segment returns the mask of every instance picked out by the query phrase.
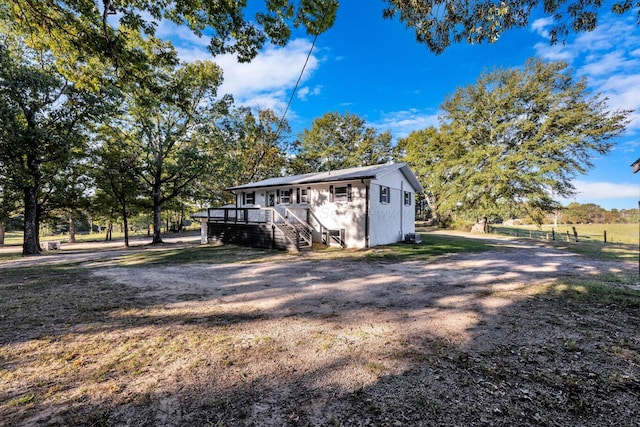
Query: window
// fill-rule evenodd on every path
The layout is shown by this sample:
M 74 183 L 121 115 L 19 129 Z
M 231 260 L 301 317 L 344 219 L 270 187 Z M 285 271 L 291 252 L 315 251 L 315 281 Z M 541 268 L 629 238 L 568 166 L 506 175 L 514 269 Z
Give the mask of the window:
M 298 188 L 297 191 L 297 199 L 298 203 L 309 203 L 310 201 L 310 189 L 308 188 Z
M 390 188 L 386 186 L 380 186 L 380 203 L 386 204 L 390 203 Z
M 243 205 L 254 205 L 255 203 L 255 192 L 245 193 L 243 191 Z
M 285 190 L 278 190 L 279 196 L 279 204 L 287 204 L 291 203 L 291 192 L 290 188 Z
M 404 194 L 404 205 L 407 206 L 411 206 L 412 204 L 412 193 L 407 191 L 405 191 Z
M 348 184 L 347 186 L 342 186 L 338 187 L 330 186 L 330 202 L 346 202 L 352 200 L 352 185 Z

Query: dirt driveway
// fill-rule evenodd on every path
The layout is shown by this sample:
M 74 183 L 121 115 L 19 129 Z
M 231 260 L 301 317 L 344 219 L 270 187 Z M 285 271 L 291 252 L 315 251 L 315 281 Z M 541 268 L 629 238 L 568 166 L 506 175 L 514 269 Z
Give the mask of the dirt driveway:
M 133 376 L 125 370 L 111 368 L 109 378 L 90 387 L 69 378 L 61 401 L 72 414 L 41 412 L 26 420 L 35 424 L 83 419 L 77 414 L 119 425 L 640 425 L 640 319 L 637 308 L 589 297 L 576 280 L 610 281 L 637 268 L 633 263 L 593 261 L 537 243 L 492 239 L 493 251 L 439 257 L 433 260 L 325 259 L 313 253 L 305 256 L 282 255 L 270 260 L 215 264 L 191 263 L 182 265 L 120 266 L 101 258 L 97 269 L 91 256 L 77 267 L 89 269 L 96 282 L 119 286 L 144 304 L 113 309 L 102 319 L 70 326 L 67 331 L 86 346 L 95 340 L 112 343 L 104 357 L 116 365 L 131 353 L 142 359 Z

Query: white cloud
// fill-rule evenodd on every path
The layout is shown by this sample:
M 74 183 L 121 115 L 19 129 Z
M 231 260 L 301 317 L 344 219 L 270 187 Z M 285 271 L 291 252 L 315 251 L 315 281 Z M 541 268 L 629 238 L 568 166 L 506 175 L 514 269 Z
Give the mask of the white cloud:
M 549 17 L 537 19 L 533 22 L 531 26 L 532 30 L 540 35 L 545 38 L 549 38 L 550 34 L 547 28 L 553 24 L 553 19 Z
M 636 184 L 624 183 L 598 182 L 590 182 L 578 180 L 574 182 L 577 192 L 577 199 L 609 199 L 632 198 L 637 198 L 640 194 L 640 185 Z M 629 173 L 631 173 L 631 168 L 629 168 Z
M 430 126 L 438 126 L 438 114 L 433 112 L 421 111 L 415 108 L 407 110 L 385 113 L 379 121 L 369 123 L 374 127 L 383 131 L 389 130 L 394 138 L 403 138 L 407 136 L 413 131 L 422 130 Z
M 319 85 L 313 88 L 307 87 L 305 87 L 299 88 L 297 92 L 297 96 L 300 100 L 305 101 L 307 100 L 309 96 L 316 96 L 320 94 L 322 89 L 322 85 Z
M 232 55 L 223 55 L 216 58 L 216 62 L 224 69 L 224 82 L 221 89 L 225 93 L 232 93 L 238 102 L 245 104 L 246 100 L 259 94 L 264 95 L 270 93 L 277 95 L 284 91 L 290 92 L 294 87 L 304 64 L 311 45 L 307 39 L 294 39 L 284 47 L 268 47 L 249 63 L 238 63 Z M 319 64 L 318 59 L 312 55 L 309 59 L 302 81 L 306 80 L 317 68 Z
M 553 21 L 548 18 L 535 21 L 531 27 L 532 31 L 548 39 L 535 45 L 536 54 L 548 60 L 563 60 L 573 65 L 578 76 L 585 76 L 593 92 L 599 93 L 608 98 L 608 105 L 611 110 L 624 109 L 636 111 L 630 116 L 631 121 L 628 128 L 634 131 L 640 129 L 640 53 L 637 47 L 640 43 L 640 34 L 634 21 L 617 15 L 608 15 L 602 17 L 598 26 L 594 31 L 579 34 L 564 44 L 549 45 L 547 28 Z
M 562 199 L 558 200 L 564 205 L 574 202 L 585 204 L 594 203 L 606 209 L 610 209 L 614 208 L 621 209 L 625 209 L 636 208 L 640 197 L 640 185 L 627 183 L 597 182 L 590 182 L 577 180 L 573 182 L 578 193 L 573 197 L 568 199 Z M 631 167 L 628 172 L 631 173 Z
M 177 50 L 180 61 L 191 62 L 198 60 L 207 60 L 216 62 L 224 70 L 224 81 L 219 91 L 220 94 L 232 94 L 237 104 L 253 107 L 270 108 L 280 111 L 284 109 L 304 65 L 312 43 L 305 39 L 293 39 L 284 47 L 269 45 L 262 50 L 258 56 L 249 63 L 238 63 L 234 55 L 228 54 L 213 57 L 207 49 L 209 37 L 198 37 L 185 27 L 164 21 L 158 25 L 156 33 L 158 37 L 171 40 Z M 309 58 L 301 82 L 306 81 L 318 67 L 320 62 L 316 50 Z M 298 97 L 303 100 L 308 96 L 320 94 L 321 86 L 300 89 Z

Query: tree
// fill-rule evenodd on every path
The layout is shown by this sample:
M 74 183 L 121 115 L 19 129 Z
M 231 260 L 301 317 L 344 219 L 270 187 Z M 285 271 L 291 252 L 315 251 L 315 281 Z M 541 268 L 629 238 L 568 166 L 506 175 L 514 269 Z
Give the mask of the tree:
M 20 196 L 17 191 L 11 187 L 11 183 L 9 179 L 8 171 L 3 170 L 6 166 L 0 160 L 0 245 L 4 245 L 5 239 L 6 225 L 14 214 L 19 210 Z
M 258 110 L 255 115 L 250 109 L 243 107 L 236 110 L 226 118 L 220 126 L 227 149 L 229 175 L 232 181 L 229 186 L 238 185 L 249 182 L 262 180 L 280 175 L 286 164 L 286 153 L 289 147 L 284 138 L 288 135 L 290 129 L 286 120 L 281 120 L 271 109 Z
M 108 218 L 113 218 L 115 207 L 119 207 L 119 213 L 123 221 L 124 241 L 125 247 L 129 247 L 129 226 L 128 219 L 131 211 L 142 192 L 141 173 L 141 149 L 125 139 L 121 139 L 118 129 L 107 126 L 101 126 L 99 134 L 100 145 L 94 148 L 91 154 L 93 166 L 92 172 L 97 186 L 94 202 L 96 206 L 100 206 Z
M 507 217 L 521 210 L 539 223 L 544 214 L 558 208 L 556 197 L 572 197 L 575 192 L 572 180 L 592 167 L 593 155 L 604 155 L 612 148 L 612 139 L 624 132 L 629 111 L 608 111 L 605 98 L 589 93 L 584 79 L 575 80 L 566 64 L 561 62 L 546 63 L 537 59 L 531 59 L 521 68 L 501 69 L 481 75 L 474 84 L 459 89 L 445 100 L 441 107 L 443 113 L 440 129 L 416 133 L 402 143 L 407 160 L 422 176 L 423 184 L 435 198 L 433 209 L 442 217 L 457 212 L 476 218 L 494 215 Z
M 310 130 L 305 130 L 300 134 L 296 143 L 297 154 L 291 163 L 290 168 L 293 173 L 305 173 L 387 163 L 392 157 L 391 136 L 389 132 L 378 133 L 374 128 L 366 126 L 365 120 L 356 115 L 348 113 L 342 114 L 330 112 L 321 117 L 314 120 Z
M 338 4 L 337 0 L 264 0 L 264 8 L 251 17 L 246 15 L 247 1 L 200 1 L 182 0 L 164 1 L 114 0 L 0 0 L 0 18 L 10 22 L 35 44 L 45 43 L 66 68 L 76 69 L 81 68 L 87 71 L 100 61 L 109 63 L 119 69 L 137 62 L 138 55 L 135 46 L 130 43 L 131 37 L 153 36 L 160 21 L 167 21 L 188 27 L 197 37 L 210 37 L 209 49 L 213 54 L 234 53 L 240 61 L 251 61 L 268 40 L 277 45 L 284 45 L 290 37 L 292 28 L 304 27 L 309 35 L 317 35 L 325 31 L 333 25 Z
M 220 136 L 216 124 L 226 113 L 231 102 L 230 96 L 217 99 L 217 89 L 222 81 L 222 71 L 216 64 L 206 61 L 188 64 L 178 67 L 164 65 L 153 68 L 134 85 L 128 87 L 127 111 L 118 124 L 121 139 L 140 149 L 140 177 L 144 184 L 153 213 L 154 232 L 153 243 L 161 243 L 161 211 L 164 204 L 189 191 L 199 178 L 215 168 L 216 163 L 222 160 Z
M 601 1 L 561 0 L 550 1 L 546 0 L 481 0 L 477 1 L 467 0 L 384 0 L 389 4 L 382 14 L 386 18 L 392 18 L 396 16 L 410 28 L 414 28 L 417 41 L 424 44 L 434 53 L 441 53 L 453 43 L 466 42 L 470 44 L 477 44 L 485 41 L 494 42 L 507 30 L 515 28 L 523 28 L 527 26 L 532 12 L 541 6 L 545 15 L 553 18 L 553 24 L 550 30 L 550 43 L 555 44 L 564 41 L 570 32 L 594 31 L 598 24 L 598 16 L 605 7 Z M 611 5 L 611 12 L 622 15 L 633 10 L 637 15 L 637 21 L 640 26 L 640 14 L 639 3 L 629 0 L 615 0 Z
M 110 96 L 109 92 L 97 93 L 80 89 L 60 75 L 53 64 L 53 58 L 45 51 L 36 51 L 26 48 L 21 41 L 5 37 L 0 48 L 0 164 L 7 174 L 8 186 L 21 193 L 24 211 L 24 232 L 23 255 L 39 254 L 39 226 L 44 207 L 50 195 L 56 191 L 57 182 L 56 177 L 60 171 L 68 168 L 75 154 L 79 153 L 87 140 L 85 125 L 97 119 L 105 110 L 105 105 Z
M 446 218 L 439 218 L 440 206 L 446 199 L 446 172 L 439 167 L 444 166 L 443 158 L 449 147 L 446 141 L 440 137 L 437 127 L 430 127 L 426 129 L 412 132 L 405 138 L 400 138 L 395 148 L 395 156 L 398 160 L 408 163 L 411 167 L 424 189 L 423 197 L 436 224 L 446 226 Z

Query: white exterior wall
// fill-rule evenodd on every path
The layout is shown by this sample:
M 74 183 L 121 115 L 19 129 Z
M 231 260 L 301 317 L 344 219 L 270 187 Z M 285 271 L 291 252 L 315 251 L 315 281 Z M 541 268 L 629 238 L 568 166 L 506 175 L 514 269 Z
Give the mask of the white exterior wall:
M 365 225 L 366 221 L 366 185 L 359 181 L 349 181 L 347 182 L 336 182 L 312 186 L 311 210 L 318 221 L 312 218 L 312 224 L 315 230 L 314 239 L 320 241 L 320 226 L 315 222 L 319 222 L 325 228 L 337 230 L 344 230 L 344 241 L 347 247 L 366 247 Z M 351 201 L 331 200 L 330 193 L 330 186 L 337 187 L 344 187 L 351 184 Z
M 370 186 L 370 247 L 403 241 L 406 234 L 415 232 L 415 190 L 399 169 L 377 180 L 372 180 Z M 380 203 L 380 186 L 388 187 L 390 192 L 390 203 Z M 410 205 L 404 205 L 404 191 L 410 192 Z
M 360 180 L 332 182 L 319 184 L 309 184 L 259 188 L 237 192 L 238 207 L 268 207 L 267 195 L 280 189 L 292 189 L 292 203 L 278 205 L 276 196 L 276 207 L 283 212 L 285 207 L 292 208 L 308 208 L 313 214 L 310 221 L 314 229 L 314 241 L 321 241 L 321 229 L 344 230 L 344 241 L 347 247 L 361 248 L 387 244 L 402 241 L 407 233 L 415 233 L 415 190 L 400 170 L 396 170 L 379 179 L 369 182 Z M 330 200 L 330 187 L 344 187 L 351 184 L 351 201 Z M 296 196 L 296 188 L 309 190 L 309 203 L 298 203 Z M 380 185 L 390 188 L 390 203 L 380 203 Z M 242 204 L 243 192 L 255 192 L 255 205 Z M 366 192 L 369 185 L 369 242 L 366 235 L 367 227 L 366 223 L 367 205 Z M 410 192 L 410 205 L 404 205 L 404 191 Z

